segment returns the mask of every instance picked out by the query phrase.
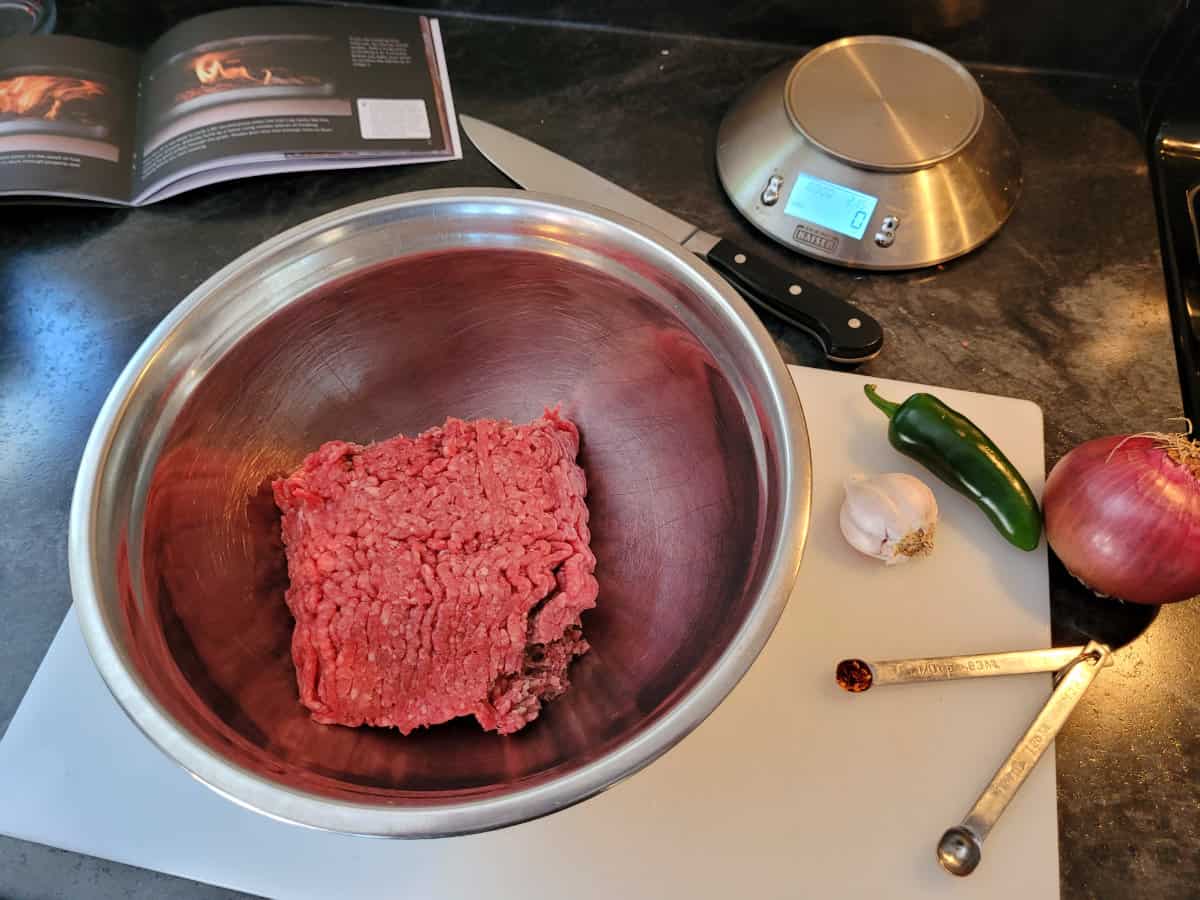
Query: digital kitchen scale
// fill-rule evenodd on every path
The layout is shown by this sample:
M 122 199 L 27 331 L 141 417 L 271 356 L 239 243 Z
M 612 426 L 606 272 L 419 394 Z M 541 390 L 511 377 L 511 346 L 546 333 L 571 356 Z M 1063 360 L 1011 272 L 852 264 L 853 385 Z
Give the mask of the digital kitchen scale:
M 1010 215 L 1021 189 L 1021 167 L 1015 136 L 968 71 L 949 56 L 924 44 L 890 36 L 855 36 L 819 46 L 798 61 L 777 68 L 736 102 L 720 125 L 716 162 L 721 182 L 738 210 L 762 231 L 789 248 L 832 263 L 863 269 L 906 269 L 933 265 L 969 252 L 993 236 Z

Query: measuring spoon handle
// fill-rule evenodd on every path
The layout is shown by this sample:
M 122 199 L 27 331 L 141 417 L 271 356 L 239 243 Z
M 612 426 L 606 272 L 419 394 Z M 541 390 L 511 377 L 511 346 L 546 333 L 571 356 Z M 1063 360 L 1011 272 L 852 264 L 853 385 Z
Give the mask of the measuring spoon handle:
M 1091 641 L 1062 674 L 1054 691 L 1027 731 L 1001 766 L 960 825 L 950 829 L 944 834 L 938 846 L 938 859 L 943 868 L 955 875 L 969 875 L 980 862 L 983 843 L 998 820 L 1052 742 L 1111 655 L 1110 647 Z

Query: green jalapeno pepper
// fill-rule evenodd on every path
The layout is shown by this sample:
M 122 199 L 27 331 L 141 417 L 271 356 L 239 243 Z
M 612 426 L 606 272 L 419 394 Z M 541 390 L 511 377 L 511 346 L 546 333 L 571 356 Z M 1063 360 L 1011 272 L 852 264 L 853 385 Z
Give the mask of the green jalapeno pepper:
M 1039 545 L 1042 519 L 1037 501 L 1027 483 L 991 440 L 970 420 L 928 393 L 915 393 L 902 403 L 889 402 L 877 394 L 875 385 L 868 384 L 863 388 L 870 401 L 890 418 L 888 438 L 896 450 L 920 463 L 948 485 L 973 500 L 1008 541 L 1024 550 L 1033 550 Z

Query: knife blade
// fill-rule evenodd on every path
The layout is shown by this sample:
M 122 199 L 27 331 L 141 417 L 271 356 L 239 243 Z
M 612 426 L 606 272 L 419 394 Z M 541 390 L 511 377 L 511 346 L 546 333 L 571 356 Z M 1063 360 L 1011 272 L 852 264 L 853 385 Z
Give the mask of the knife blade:
M 488 161 L 521 187 L 587 202 L 623 214 L 655 229 L 707 261 L 748 300 L 813 335 L 821 344 L 829 361 L 857 364 L 875 357 L 882 347 L 883 333 L 879 323 L 869 315 L 831 293 L 718 236 L 709 233 L 591 171 L 523 137 L 473 117 L 460 114 L 463 130 Z

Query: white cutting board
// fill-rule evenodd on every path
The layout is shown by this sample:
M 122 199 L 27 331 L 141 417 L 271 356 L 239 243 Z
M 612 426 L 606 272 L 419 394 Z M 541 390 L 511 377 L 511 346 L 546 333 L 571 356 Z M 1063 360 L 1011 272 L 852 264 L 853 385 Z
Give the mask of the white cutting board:
M 836 688 L 832 675 L 836 660 L 1023 649 L 1050 645 L 1046 552 L 1021 553 L 1005 543 L 975 508 L 889 448 L 884 417 L 863 398 L 859 376 L 796 368 L 795 374 L 813 438 L 814 514 L 800 582 L 768 647 L 738 688 L 698 730 L 651 767 L 595 799 L 535 822 L 484 835 L 417 842 L 392 842 L 320 833 L 280 823 L 240 808 L 198 784 L 150 745 L 116 706 L 90 663 L 73 614 L 69 614 L 0 745 L 0 832 L 259 894 L 280 897 L 386 896 L 459 900 L 526 898 L 546 885 L 572 900 L 782 898 L 898 900 L 927 897 L 1044 900 L 1059 897 L 1054 753 L 1041 763 L 986 844 L 983 864 L 968 880 L 955 879 L 937 868 L 933 848 L 943 829 L 959 820 L 1050 692 L 1048 675 L 885 688 L 852 697 Z M 836 526 L 843 478 L 853 472 L 898 471 L 926 477 L 943 511 L 932 558 L 890 569 L 853 553 Z M 1041 412 L 1029 402 L 940 389 L 936 393 L 988 431 L 1040 494 L 1044 473 Z M 888 399 L 902 400 L 917 386 L 874 379 Z

